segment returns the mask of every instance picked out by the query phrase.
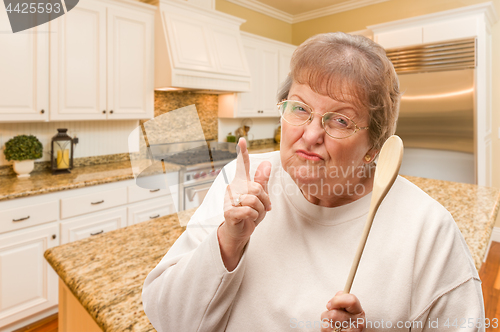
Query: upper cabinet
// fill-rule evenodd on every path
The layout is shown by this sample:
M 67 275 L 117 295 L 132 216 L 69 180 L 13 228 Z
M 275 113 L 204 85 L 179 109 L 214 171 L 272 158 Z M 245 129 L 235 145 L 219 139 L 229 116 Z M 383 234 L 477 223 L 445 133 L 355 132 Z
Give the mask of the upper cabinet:
M 49 51 L 48 24 L 41 25 L 27 32 L 9 33 L 11 29 L 4 5 L 0 7 L 0 32 L 0 43 L 2 51 L 0 51 L 0 121 L 48 121 L 49 107 Z
M 249 65 L 252 82 L 252 87 L 250 92 L 246 92 L 233 94 L 223 94 L 219 95 L 219 117 L 278 117 L 279 115 L 276 105 L 277 102 L 276 97 L 280 85 L 286 78 L 290 70 L 290 62 L 295 46 L 242 32 L 242 39 L 245 52 Z
M 50 120 L 93 120 L 116 119 L 135 119 L 152 118 L 154 113 L 154 92 L 153 88 L 154 62 L 152 49 L 153 45 L 154 7 L 141 4 L 132 4 L 128 2 L 87 0 L 78 4 L 73 10 L 51 23 L 50 56 L 51 71 Z
M 386 49 L 403 47 L 415 45 L 433 43 L 480 36 L 484 28 L 484 24 L 491 25 L 496 19 L 496 13 L 490 7 L 489 3 L 485 3 L 443 12 L 386 23 L 371 26 L 367 27 L 374 33 L 374 40 Z
M 48 23 L 32 29 L 27 32 L 0 34 L 0 45 L 9 52 L 0 52 L 0 122 L 126 119 L 146 119 L 154 117 L 154 18 L 156 7 L 138 2 L 126 0 L 82 0 L 68 13 Z M 9 20 L 4 7 L 0 6 L 0 29 L 5 32 L 10 30 Z

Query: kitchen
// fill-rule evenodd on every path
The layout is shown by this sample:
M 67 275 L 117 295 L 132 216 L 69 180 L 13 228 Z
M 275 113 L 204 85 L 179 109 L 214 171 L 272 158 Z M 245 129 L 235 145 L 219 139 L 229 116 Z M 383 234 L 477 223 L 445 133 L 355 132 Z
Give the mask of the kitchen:
M 21 82 L 21 88 L 30 88 L 31 93 L 41 93 L 42 97 L 37 99 L 43 106 L 28 104 L 36 110 L 36 114 L 25 114 L 22 119 L 11 120 L 12 103 L 1 107 L 1 116 L 8 121 L 0 123 L 0 145 L 4 145 L 10 138 L 20 134 L 32 134 L 39 138 L 46 151 L 50 151 L 51 138 L 56 134 L 58 128 L 68 128 L 68 135 L 80 141 L 74 146 L 74 156 L 75 170 L 70 175 L 73 189 L 58 193 L 49 189 L 57 182 L 64 182 L 59 175 L 50 176 L 38 187 L 31 186 L 24 180 L 16 180 L 9 162 L 0 153 L 1 174 L 14 180 L 8 182 L 7 202 L 11 204 L 5 210 L 17 209 L 25 205 L 8 198 L 28 196 L 30 192 L 45 193 L 31 198 L 37 198 L 33 205 L 65 200 L 70 204 L 64 215 L 54 217 L 41 223 L 57 221 L 57 238 L 46 243 L 62 244 L 103 230 L 101 226 L 80 232 L 76 231 L 74 237 L 70 239 L 72 233 L 62 234 L 73 225 L 93 224 L 96 220 L 94 216 L 103 214 L 104 210 L 110 209 L 108 219 L 118 219 L 105 230 L 124 227 L 154 216 L 171 214 L 179 210 L 180 190 L 174 186 L 179 182 L 179 166 L 171 165 L 165 172 L 170 175 L 167 181 L 173 199 L 165 204 L 165 190 L 151 193 L 153 199 L 145 199 L 144 193 L 134 193 L 122 198 L 122 203 L 108 206 L 99 204 L 100 210 L 85 212 L 73 212 L 72 199 L 95 194 L 91 185 L 108 186 L 101 189 L 110 193 L 110 197 L 118 198 L 123 189 L 132 187 L 134 177 L 140 174 L 130 171 L 128 138 L 133 131 L 140 136 L 143 132 L 137 130 L 140 123 L 146 124 L 148 119 L 161 116 L 169 111 L 194 104 L 200 120 L 203 137 L 208 141 L 224 142 L 229 132 L 233 133 L 242 125 L 243 119 L 251 119 L 249 135 L 255 147 L 264 146 L 264 150 L 274 148 L 273 143 L 278 121 L 276 110 L 273 91 L 286 73 L 286 62 L 294 48 L 309 36 L 324 31 L 359 31 L 363 34 L 369 26 L 392 41 L 398 34 L 381 25 L 398 20 L 460 8 L 465 5 L 469 6 L 488 4 L 482 1 L 452 2 L 436 2 L 426 1 L 413 4 L 410 11 L 407 4 L 396 1 L 376 1 L 370 6 L 346 9 L 337 13 L 332 9 L 330 16 L 312 18 L 290 14 L 283 16 L 283 12 L 261 5 L 260 10 L 247 8 L 248 3 L 219 0 L 210 4 L 218 11 L 245 19 L 246 23 L 241 23 L 241 37 L 249 67 L 247 71 L 241 69 L 239 82 L 250 82 L 250 72 L 252 79 L 270 75 L 262 78 L 262 82 L 269 85 L 255 84 L 259 90 L 252 90 L 252 95 L 239 95 L 200 93 L 189 91 L 167 91 L 155 90 L 168 88 L 168 79 L 159 75 L 168 70 L 155 63 L 157 54 L 164 45 L 153 39 L 152 30 L 156 39 L 161 36 L 154 25 L 159 23 L 154 6 L 136 6 L 143 16 L 144 23 L 128 26 L 118 19 L 116 25 L 109 24 L 108 29 L 119 27 L 113 36 L 108 30 L 107 38 L 119 38 L 121 33 L 131 34 L 127 41 L 150 43 L 149 47 L 135 49 L 131 43 L 106 44 L 105 39 L 100 40 L 99 48 L 85 47 L 97 41 L 86 35 L 78 41 L 82 46 L 71 44 L 72 40 L 55 38 L 51 34 L 50 52 L 41 50 L 41 54 L 50 54 L 50 59 L 40 58 L 36 61 L 50 61 L 50 67 L 41 65 L 36 68 L 42 72 L 38 77 L 47 77 L 51 84 L 40 91 L 29 86 L 29 69 L 15 82 Z M 57 311 L 57 291 L 45 285 L 36 285 L 36 291 L 43 295 L 34 297 L 27 296 L 26 300 L 39 308 L 35 310 L 27 308 L 26 303 L 11 302 L 5 311 L 5 325 L 12 329 L 28 325 L 36 320 L 32 315 L 37 315 L 40 310 L 46 315 Z M 498 152 L 499 141 L 495 134 L 500 126 L 499 112 L 487 111 L 498 107 L 498 97 L 494 93 L 479 89 L 482 83 L 484 89 L 488 84 L 478 82 L 478 103 L 486 110 L 484 120 L 491 128 L 485 132 L 489 135 L 490 150 Z M 492 153 L 481 158 L 490 162 L 476 183 L 500 188 L 499 153 Z M 106 36 L 105 11 L 110 10 L 108 21 L 114 18 L 110 9 L 86 5 L 80 2 L 74 10 L 98 11 L 102 36 Z M 100 67 L 93 63 L 93 71 L 85 72 L 85 58 L 91 58 L 98 48 L 101 63 L 117 63 L 117 66 Z M 76 31 L 79 24 L 95 24 L 94 17 L 81 14 L 78 21 L 68 21 L 66 31 Z M 495 38 L 498 34 L 498 26 L 493 19 L 490 30 L 486 29 L 491 35 L 492 60 L 497 58 L 498 44 Z M 49 173 L 50 165 L 50 153 L 44 152 L 44 157 L 36 162 L 33 177 L 44 169 Z M 120 80 L 118 67 L 138 63 L 147 65 L 130 67 L 131 80 Z M 22 231 L 18 228 L 2 230 L 1 240 L 21 232 L 27 232 L 32 225 L 28 224 Z M 129 182 L 123 185 L 110 179 L 110 170 L 105 168 L 106 163 L 116 162 L 112 176 Z M 190 49 L 191 45 L 186 45 L 187 61 L 206 60 Z M 491 79 L 491 92 L 499 85 L 494 61 Z M 264 70 L 258 62 L 267 60 L 274 64 L 274 71 Z M 89 166 L 103 168 L 96 178 L 84 169 Z M 62 29 L 65 16 L 51 23 L 51 29 Z M 196 86 L 197 90 L 209 90 L 218 83 L 213 82 L 206 85 Z M 131 56 L 120 58 L 114 51 L 123 46 L 122 52 Z M 53 285 L 56 276 L 50 275 L 43 280 Z M 60 52 L 64 42 L 68 44 L 67 56 Z M 77 77 L 81 80 L 63 84 L 63 80 Z M 138 28 L 144 35 L 133 34 L 131 28 Z M 50 296 L 50 301 L 41 304 L 35 302 Z M 496 16 L 486 11 L 486 21 Z M 110 5 L 119 15 L 128 19 L 126 15 Z M 3 83 L 1 91 L 8 91 L 8 84 Z M 225 91 L 237 91 L 234 84 Z M 124 6 L 133 6 L 130 1 L 123 1 Z M 4 93 L 0 99 L 7 100 L 8 94 Z M 162 84 L 158 79 L 166 80 L 167 86 Z M 4 61 L 14 61 L 12 55 Z M 230 64 L 234 67 L 236 62 L 231 58 Z M 11 274 L 3 280 L 13 280 Z M 168 144 L 175 140 L 155 143 Z M 156 163 L 157 169 L 163 171 L 160 164 Z M 403 28 L 392 29 L 410 29 L 401 22 Z M 148 52 L 154 43 L 154 52 Z M 183 68 L 169 70 L 182 72 Z M 69 77 L 62 76 L 67 69 Z M 409 39 L 410 34 L 406 33 L 404 39 Z M 150 138 L 145 127 L 145 137 Z M 487 176 L 488 166 L 492 176 Z M 49 110 L 40 114 L 40 109 Z M 47 238 L 55 234 L 48 232 Z M 19 61 L 33 61 L 28 58 Z M 73 193 L 77 190 L 87 190 L 77 193 Z M 489 103 L 489 107 L 480 104 Z M 394 33 L 392 40 L 389 33 Z M 43 42 L 36 47 L 43 47 Z M 262 71 L 256 74 L 253 70 Z M 158 188 L 147 188 L 154 191 Z M 487 72 L 486 68 L 479 69 Z

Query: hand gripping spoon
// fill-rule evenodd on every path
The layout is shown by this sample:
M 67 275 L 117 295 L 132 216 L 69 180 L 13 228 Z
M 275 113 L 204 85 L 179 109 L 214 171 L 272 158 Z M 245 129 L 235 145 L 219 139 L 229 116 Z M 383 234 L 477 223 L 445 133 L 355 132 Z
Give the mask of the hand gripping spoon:
M 368 216 L 362 236 L 355 256 L 352 265 L 344 290 L 345 293 L 349 293 L 361 258 L 374 217 L 382 201 L 395 181 L 399 171 L 403 155 L 403 143 L 399 136 L 393 135 L 386 140 L 380 152 L 375 172 L 373 186 L 371 201 Z

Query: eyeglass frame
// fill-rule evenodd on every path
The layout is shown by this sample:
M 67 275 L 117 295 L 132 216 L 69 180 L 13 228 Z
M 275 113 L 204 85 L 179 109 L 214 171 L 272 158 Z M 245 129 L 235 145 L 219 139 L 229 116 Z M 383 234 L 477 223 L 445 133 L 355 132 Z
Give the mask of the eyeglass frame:
M 285 102 L 293 102 L 298 103 L 304 105 L 311 110 L 309 118 L 302 123 L 297 125 L 293 124 L 288 121 L 283 117 L 283 114 L 280 110 L 280 117 L 288 123 L 293 126 L 300 126 L 304 125 L 308 122 L 312 122 L 315 113 L 321 116 L 321 120 L 322 126 L 326 134 L 332 138 L 337 139 L 344 139 L 350 137 L 360 130 L 368 130 L 369 126 L 364 127 L 360 127 L 349 117 L 343 114 L 336 112 L 327 112 L 322 115 L 318 112 L 314 112 L 312 107 L 300 101 L 292 100 L 287 99 L 277 103 L 278 110 Z M 355 128 L 354 132 L 348 136 L 342 137 L 335 137 L 328 133 L 326 129 L 325 130 L 324 117 L 328 114 L 338 114 L 346 118 L 354 124 Z

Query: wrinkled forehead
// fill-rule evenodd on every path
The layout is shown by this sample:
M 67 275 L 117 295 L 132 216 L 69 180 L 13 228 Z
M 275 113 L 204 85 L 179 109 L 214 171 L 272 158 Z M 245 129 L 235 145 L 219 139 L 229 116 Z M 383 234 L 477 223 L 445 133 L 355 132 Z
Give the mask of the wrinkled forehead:
M 327 72 L 314 67 L 312 68 L 301 68 L 296 70 L 293 77 L 294 81 L 300 84 L 306 84 L 316 93 L 329 97 L 340 102 L 348 103 L 354 106 L 359 110 L 368 109 L 368 94 L 363 87 L 360 76 L 339 72 Z

